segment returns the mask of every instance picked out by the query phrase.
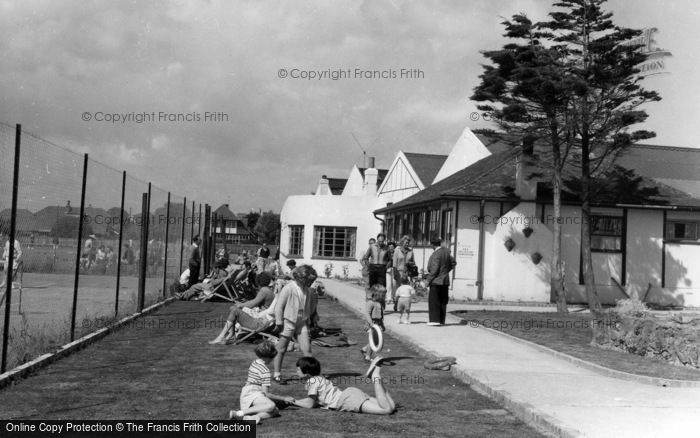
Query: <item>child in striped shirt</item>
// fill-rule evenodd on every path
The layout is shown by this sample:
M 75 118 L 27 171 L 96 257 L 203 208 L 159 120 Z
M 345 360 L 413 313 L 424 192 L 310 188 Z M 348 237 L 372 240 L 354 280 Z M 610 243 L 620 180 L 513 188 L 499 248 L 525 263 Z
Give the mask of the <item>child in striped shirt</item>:
M 258 423 L 263 419 L 279 416 L 278 408 L 273 400 L 285 400 L 285 398 L 269 393 L 269 388 L 271 384 L 271 375 L 268 366 L 277 354 L 275 344 L 269 341 L 264 341 L 255 348 L 255 354 L 259 358 L 252 362 L 249 368 L 246 383 L 241 390 L 240 401 L 240 410 L 236 411 L 232 410 L 229 413 L 229 419 L 250 420 L 254 421 Z

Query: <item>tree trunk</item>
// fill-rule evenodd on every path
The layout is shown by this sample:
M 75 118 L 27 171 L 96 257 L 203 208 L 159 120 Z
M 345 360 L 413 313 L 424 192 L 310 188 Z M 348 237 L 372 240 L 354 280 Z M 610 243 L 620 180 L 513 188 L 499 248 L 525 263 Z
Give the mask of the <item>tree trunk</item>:
M 590 311 L 595 313 L 602 310 L 595 283 L 595 278 L 593 269 L 591 248 L 590 229 L 591 210 L 590 203 L 590 157 L 589 140 L 587 135 L 582 135 L 581 173 L 581 183 L 582 188 L 581 197 L 582 202 L 581 209 L 582 216 L 581 229 L 581 252 L 584 284 L 589 307 Z
M 555 118 L 550 118 L 550 131 L 553 156 L 553 175 L 552 179 L 553 191 L 553 242 L 550 281 L 550 300 L 557 303 L 557 313 L 568 313 L 565 290 L 564 279 L 561 257 L 561 159 L 561 154 L 558 133 L 558 125 Z
M 568 313 L 565 290 L 563 270 L 561 260 L 561 173 L 557 165 L 554 170 L 553 183 L 553 214 L 554 218 L 553 229 L 553 243 L 551 267 L 551 299 L 557 303 L 557 313 Z

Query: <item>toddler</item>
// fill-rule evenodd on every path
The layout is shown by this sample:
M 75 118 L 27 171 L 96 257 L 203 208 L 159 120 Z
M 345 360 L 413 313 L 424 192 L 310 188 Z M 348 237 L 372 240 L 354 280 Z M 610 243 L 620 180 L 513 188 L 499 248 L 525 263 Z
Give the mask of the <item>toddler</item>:
M 410 284 L 410 280 L 406 274 L 402 274 L 400 279 L 401 285 L 396 289 L 397 309 L 399 316 L 398 323 L 410 324 L 409 320 L 410 316 L 411 303 L 416 293 L 414 288 Z M 405 313 L 405 322 L 403 319 Z

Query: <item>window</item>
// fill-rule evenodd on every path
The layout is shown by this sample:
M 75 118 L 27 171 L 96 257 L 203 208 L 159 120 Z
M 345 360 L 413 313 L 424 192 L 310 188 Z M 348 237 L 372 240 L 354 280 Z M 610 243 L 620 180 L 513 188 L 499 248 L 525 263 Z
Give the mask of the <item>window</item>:
M 676 241 L 691 241 L 696 242 L 700 241 L 699 228 L 699 222 L 689 221 L 668 220 L 666 227 L 666 239 Z
M 394 234 L 394 218 L 393 216 L 389 218 L 388 218 L 386 222 L 386 227 L 387 227 L 386 231 L 386 235 L 389 236 L 393 236 Z
M 622 234 L 623 222 L 622 217 L 614 216 L 591 215 L 590 231 L 591 237 L 591 250 L 601 252 L 618 252 L 622 251 Z
M 451 242 L 452 232 L 452 210 L 446 210 L 442 212 L 442 228 L 441 226 L 442 231 L 441 238 L 446 242 Z
M 410 235 L 413 240 L 414 245 L 420 242 L 422 228 L 420 224 L 420 219 L 421 213 L 416 212 L 413 215 L 411 233 Z
M 355 253 L 356 227 L 344 227 L 316 226 L 314 229 L 314 245 L 313 256 L 323 258 L 353 258 Z
M 428 240 L 439 235 L 439 224 L 440 210 L 431 210 L 430 213 L 429 225 L 428 234 Z
M 289 225 L 289 247 L 287 256 L 299 257 L 303 256 L 304 225 Z

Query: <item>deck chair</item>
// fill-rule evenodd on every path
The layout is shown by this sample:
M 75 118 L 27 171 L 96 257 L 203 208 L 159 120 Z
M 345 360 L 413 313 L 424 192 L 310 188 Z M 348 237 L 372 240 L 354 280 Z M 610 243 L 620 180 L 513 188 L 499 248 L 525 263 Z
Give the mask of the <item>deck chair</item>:
M 237 345 L 245 341 L 254 336 L 258 335 L 264 338 L 276 343 L 278 341 L 278 337 L 270 333 L 275 326 L 275 322 L 272 318 L 266 325 L 260 328 L 254 330 L 240 325 L 239 326 L 233 339 L 233 344 Z
M 217 297 L 229 302 L 235 302 L 239 299 L 235 291 L 232 287 L 234 278 L 238 271 L 231 271 L 224 280 L 212 289 L 213 290 L 203 292 L 204 295 L 200 302 L 208 301 L 214 297 Z

